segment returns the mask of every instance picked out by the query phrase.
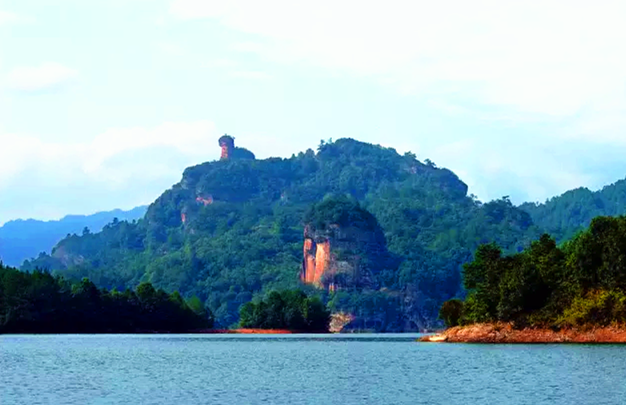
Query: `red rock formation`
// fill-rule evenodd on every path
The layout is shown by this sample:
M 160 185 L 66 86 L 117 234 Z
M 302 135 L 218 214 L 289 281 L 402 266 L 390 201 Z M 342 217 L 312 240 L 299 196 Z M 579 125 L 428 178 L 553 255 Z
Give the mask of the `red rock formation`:
M 196 199 L 196 202 L 201 203 L 205 206 L 213 204 L 214 200 L 212 195 L 209 195 L 205 197 L 198 196 Z

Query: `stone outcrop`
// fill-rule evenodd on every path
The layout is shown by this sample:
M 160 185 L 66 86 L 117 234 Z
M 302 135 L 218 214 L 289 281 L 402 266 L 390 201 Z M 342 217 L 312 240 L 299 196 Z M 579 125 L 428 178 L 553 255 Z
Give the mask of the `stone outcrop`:
M 347 287 L 371 287 L 376 283 L 374 275 L 381 257 L 386 254 L 386 248 L 378 232 L 365 230 L 354 227 L 341 227 L 337 225 L 332 225 L 324 230 L 316 230 L 309 226 L 305 227 L 304 236 L 303 259 L 301 278 L 302 282 L 332 291 Z
M 332 333 L 340 333 L 344 331 L 355 319 L 354 315 L 343 312 L 338 312 L 331 315 L 331 321 L 329 327 L 329 331 Z

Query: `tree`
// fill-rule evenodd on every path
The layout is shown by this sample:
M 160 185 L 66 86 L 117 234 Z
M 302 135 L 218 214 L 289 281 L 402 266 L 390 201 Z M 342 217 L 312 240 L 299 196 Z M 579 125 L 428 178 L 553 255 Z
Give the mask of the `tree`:
M 444 322 L 447 327 L 454 327 L 459 325 L 463 314 L 463 302 L 458 299 L 453 299 L 445 302 L 442 306 L 440 310 L 439 316 Z

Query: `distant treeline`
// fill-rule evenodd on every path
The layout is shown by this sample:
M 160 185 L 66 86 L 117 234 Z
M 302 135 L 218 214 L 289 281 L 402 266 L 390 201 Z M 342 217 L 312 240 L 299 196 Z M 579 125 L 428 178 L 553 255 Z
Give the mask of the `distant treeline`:
M 329 331 L 330 313 L 319 297 L 309 297 L 303 292 L 299 290 L 287 290 L 279 292 L 275 290 L 269 294 L 266 299 L 256 302 L 250 302 L 243 305 L 240 310 L 240 327 L 245 328 L 276 329 L 288 330 L 300 332 L 325 332 Z
M 0 333 L 122 333 L 167 332 L 178 333 L 213 327 L 213 316 L 196 297 L 185 302 L 178 292 L 167 294 L 162 289 L 157 290 L 149 283 L 141 283 L 135 291 L 127 290 L 123 292 L 100 290 L 87 278 L 74 285 L 62 278 L 53 276 L 44 271 L 23 272 L 0 265 Z
M 474 261 L 464 266 L 464 283 L 468 293 L 465 301 L 451 300 L 443 305 L 440 315 L 448 326 L 486 322 L 510 322 L 519 327 L 558 327 L 602 326 L 626 323 L 626 217 L 598 217 L 592 221 L 589 228 L 559 247 L 549 235 L 545 235 L 520 254 L 505 256 L 496 244 L 482 245 L 476 253 Z

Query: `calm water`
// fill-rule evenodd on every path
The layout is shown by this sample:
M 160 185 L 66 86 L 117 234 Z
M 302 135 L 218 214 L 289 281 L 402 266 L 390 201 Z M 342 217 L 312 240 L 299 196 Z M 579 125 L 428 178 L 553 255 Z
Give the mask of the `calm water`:
M 568 404 L 626 404 L 626 346 L 489 346 L 415 343 L 414 336 L 401 335 L 309 336 L 160 336 L 123 336 L 0 336 L 0 404 L 287 404 L 291 405 L 306 404 L 464 404 Z

